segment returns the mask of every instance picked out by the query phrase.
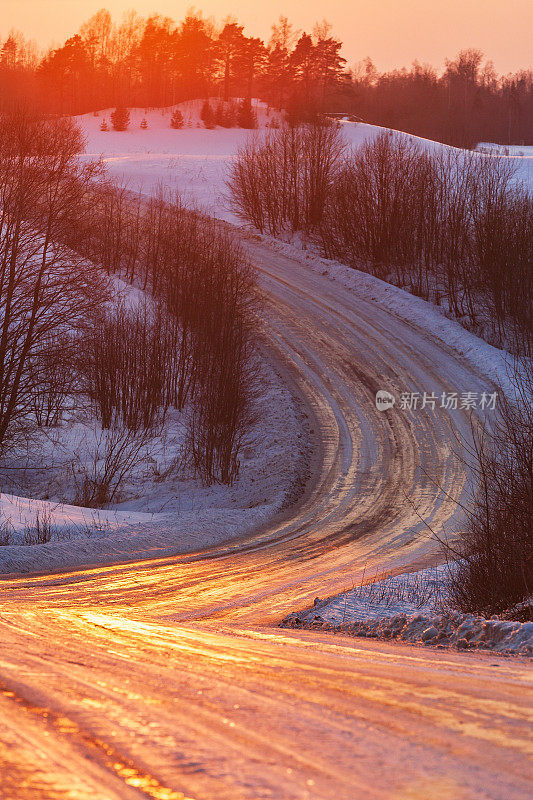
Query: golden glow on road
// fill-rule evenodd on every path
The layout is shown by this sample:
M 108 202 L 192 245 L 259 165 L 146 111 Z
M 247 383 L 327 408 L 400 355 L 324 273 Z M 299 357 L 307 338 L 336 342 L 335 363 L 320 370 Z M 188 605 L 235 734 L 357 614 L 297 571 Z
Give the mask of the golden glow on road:
M 156 800 L 196 800 L 192 797 L 184 794 L 164 787 L 154 778 L 148 775 L 144 774 L 133 768 L 119 762 L 109 763 L 118 776 L 123 779 L 127 785 L 142 790 L 144 794 Z
M 415 424 L 400 414 L 388 418 L 376 413 L 367 386 L 392 367 L 401 378 L 438 386 L 460 377 L 475 383 L 476 376 L 443 347 L 398 318 L 327 284 L 325 292 L 314 291 L 312 272 L 298 272 L 277 253 L 278 269 L 286 278 L 273 303 L 280 361 L 306 401 L 319 437 L 312 479 L 292 509 L 242 542 L 230 542 L 200 554 L 75 571 L 62 576 L 22 577 L 0 581 L 0 709 L 7 778 L 1 788 L 7 800 L 136 800 L 140 793 L 156 800 L 339 800 L 438 797 L 461 786 L 460 800 L 480 800 L 480 785 L 491 787 L 494 799 L 523 800 L 529 796 L 529 768 L 532 675 L 522 659 L 495 659 L 494 654 L 458 653 L 274 627 L 284 614 L 356 583 L 363 573 L 423 566 L 435 558 L 435 545 L 418 517 L 422 512 L 437 531 L 454 519 L 456 504 L 466 490 L 463 466 L 449 456 L 447 416 L 418 416 Z M 430 465 L 436 485 L 416 479 Z M 266 274 L 266 257 L 257 243 L 256 258 Z M 456 421 L 470 431 L 470 418 Z M 413 504 L 404 502 L 407 485 Z

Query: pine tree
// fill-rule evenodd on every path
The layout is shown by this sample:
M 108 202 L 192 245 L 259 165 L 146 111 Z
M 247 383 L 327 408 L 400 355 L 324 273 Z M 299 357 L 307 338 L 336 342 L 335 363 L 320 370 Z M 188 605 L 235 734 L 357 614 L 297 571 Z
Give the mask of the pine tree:
M 179 129 L 183 128 L 184 123 L 184 119 L 182 114 L 180 110 L 176 108 L 173 113 L 171 118 L 170 123 L 171 128 L 175 129 Z
M 101 131 L 107 132 L 109 129 L 106 119 L 104 118 L 101 123 L 100 128 Z
M 227 102 L 219 101 L 219 102 L 214 113 L 214 120 L 216 125 L 227 128 L 231 128 L 236 127 L 238 115 L 238 109 L 235 103 L 231 100 Z
M 225 109 L 224 120 L 224 127 L 229 128 L 234 128 L 237 124 L 238 109 L 234 101 L 229 101 L 226 105 Z
M 206 128 L 210 129 L 214 128 L 215 124 L 215 116 L 212 108 L 209 102 L 209 100 L 205 100 L 202 107 L 201 112 L 201 118 Z
M 140 128 L 144 130 L 145 130 L 148 128 L 148 124 L 146 119 L 144 116 L 142 120 L 141 119 Z
M 215 125 L 223 127 L 225 126 L 225 109 L 223 101 L 219 101 L 214 112 L 214 119 Z
M 126 131 L 130 123 L 130 113 L 126 108 L 122 107 L 118 107 L 111 113 L 111 121 L 114 131 Z
M 221 65 L 224 76 L 223 80 L 224 92 L 224 100 L 228 102 L 230 95 L 230 82 L 233 77 L 234 66 L 233 62 L 237 59 L 243 48 L 246 40 L 243 34 L 243 27 L 234 22 L 227 22 L 224 27 L 218 38 L 218 52 Z
M 257 116 L 249 100 L 243 99 L 239 105 L 237 119 L 239 127 L 246 129 L 253 129 L 257 128 Z

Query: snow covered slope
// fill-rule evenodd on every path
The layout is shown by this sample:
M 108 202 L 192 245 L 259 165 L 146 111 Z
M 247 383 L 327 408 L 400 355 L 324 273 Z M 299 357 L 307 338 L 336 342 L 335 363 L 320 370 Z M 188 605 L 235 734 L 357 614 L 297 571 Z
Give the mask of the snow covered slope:
M 453 610 L 448 601 L 447 582 L 452 565 L 445 564 L 440 566 L 396 576 L 390 575 L 358 586 L 329 598 L 315 598 L 312 608 L 290 613 L 281 623 L 282 627 L 324 630 L 367 638 L 394 639 L 420 644 L 476 650 L 489 650 L 493 652 L 533 656 L 533 622 L 512 621 L 495 617 L 488 619 L 471 614 L 462 614 Z
M 259 128 L 255 133 L 237 128 L 229 129 L 219 127 L 207 131 L 200 120 L 201 100 L 179 104 L 185 123 L 184 128 L 177 130 L 170 128 L 170 118 L 174 107 L 159 109 L 131 109 L 131 125 L 126 132 L 100 131 L 103 119 L 109 124 L 110 109 L 76 117 L 87 139 L 87 157 L 102 156 L 111 175 L 125 180 L 132 189 L 151 194 L 160 183 L 173 190 L 179 190 L 186 202 L 204 207 L 217 217 L 232 222 L 238 221 L 229 208 L 227 191 L 225 183 L 228 164 L 250 136 L 259 135 L 277 116 L 258 101 L 254 101 Z M 361 123 L 342 121 L 343 134 L 350 145 L 356 146 L 388 129 Z M 513 149 L 510 155 L 518 169 L 518 178 L 533 187 L 533 148 L 519 148 L 520 155 Z M 439 150 L 443 145 L 417 137 L 411 137 L 423 146 Z M 498 157 L 508 157 L 502 149 L 494 146 Z M 148 127 L 145 131 L 139 127 L 143 117 L 147 120 Z
M 229 129 L 218 127 L 211 130 L 206 129 L 200 119 L 202 101 L 197 100 L 162 109 L 130 109 L 131 122 L 127 132 L 100 131 L 103 120 L 109 121 L 111 109 L 76 117 L 87 139 L 86 156 L 91 157 L 102 156 L 111 175 L 126 180 L 131 188 L 150 195 L 161 182 L 166 188 L 179 190 L 186 202 L 208 208 L 217 216 L 234 222 L 234 216 L 227 210 L 225 180 L 227 165 L 252 132 L 238 128 Z M 259 130 L 279 117 L 270 111 L 260 101 L 254 101 L 254 109 L 257 115 Z M 176 130 L 170 127 L 171 112 L 177 107 L 181 110 L 184 120 L 184 128 Z M 144 117 L 148 125 L 146 130 L 139 128 Z M 214 108 L 217 102 L 211 101 Z
M 246 436 L 241 456 L 240 476 L 233 486 L 216 485 L 207 487 L 185 474 L 172 474 L 163 481 L 151 474 L 150 464 L 141 464 L 126 491 L 128 499 L 107 510 L 85 508 L 52 500 L 41 500 L 4 493 L 0 495 L 0 573 L 26 572 L 63 569 L 83 565 L 124 561 L 192 551 L 211 546 L 256 528 L 274 516 L 297 490 L 307 457 L 307 422 L 299 405 L 273 369 L 264 363 L 256 409 L 256 421 Z M 50 527 L 50 541 L 44 543 L 32 542 L 38 524 Z M 47 496 L 52 496 L 52 484 L 61 480 L 54 475 L 52 454 L 48 453 L 49 463 Z M 161 443 L 163 451 L 173 457 L 172 436 Z M 65 438 L 72 437 L 76 431 L 65 431 Z M 75 451 L 83 446 L 75 443 Z M 42 457 L 46 465 L 47 453 Z

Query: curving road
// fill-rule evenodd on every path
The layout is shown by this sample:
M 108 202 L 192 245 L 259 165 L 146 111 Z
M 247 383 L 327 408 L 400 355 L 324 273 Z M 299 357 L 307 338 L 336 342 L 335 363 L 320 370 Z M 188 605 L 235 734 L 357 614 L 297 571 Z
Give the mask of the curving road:
M 531 788 L 531 673 L 523 660 L 398 645 L 274 627 L 285 613 L 353 584 L 363 571 L 420 567 L 436 557 L 428 525 L 437 533 L 460 526 L 457 506 L 470 490 L 457 451 L 456 433 L 468 437 L 469 419 L 465 412 L 375 410 L 374 396 L 379 387 L 393 391 L 485 391 L 489 381 L 431 336 L 372 302 L 362 300 L 264 243 L 251 239 L 246 243 L 260 274 L 266 304 L 265 335 L 275 361 L 308 408 L 313 438 L 311 458 L 301 469 L 310 475 L 290 508 L 253 535 L 198 554 L 136 564 L 102 567 L 59 575 L 3 580 L 0 598 L 0 797 L 4 800 L 35 798 L 198 800 L 297 800 L 380 798 L 439 800 L 527 798 Z

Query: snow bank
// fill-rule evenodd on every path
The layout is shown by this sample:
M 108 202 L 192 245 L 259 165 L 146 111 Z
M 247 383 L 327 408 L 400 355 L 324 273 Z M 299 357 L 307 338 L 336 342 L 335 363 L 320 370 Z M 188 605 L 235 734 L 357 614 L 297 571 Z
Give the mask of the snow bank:
M 447 565 L 375 581 L 325 599 L 316 598 L 312 608 L 290 614 L 281 622 L 281 627 L 318 629 L 362 637 L 399 640 L 413 643 L 466 650 L 485 649 L 498 653 L 533 656 L 533 622 L 518 622 L 443 611 L 446 605 L 446 585 Z
M 127 525 L 150 522 L 154 515 L 147 513 L 122 512 L 117 510 L 91 509 L 78 506 L 36 499 L 0 492 L 0 523 L 3 527 L 4 535 L 9 533 L 16 542 L 21 542 L 24 533 L 36 525 L 37 519 L 50 525 L 54 534 L 67 538 L 79 534 L 89 535 L 93 532 L 119 529 Z M 3 562 L 2 553 L 0 549 L 0 570 Z
M 319 629 L 356 636 L 390 640 L 395 639 L 416 644 L 432 645 L 439 647 L 455 647 L 461 650 L 488 650 L 501 654 L 509 654 L 533 657 L 533 621 L 524 623 L 494 619 L 486 619 L 472 615 L 455 614 L 436 616 L 420 614 L 409 616 L 402 614 L 387 618 L 372 619 L 358 622 L 333 625 L 323 621 L 321 613 L 314 611 L 312 618 L 301 619 L 301 614 L 290 615 L 281 623 L 281 627 L 305 628 Z
M 313 619 L 318 612 L 323 621 L 334 626 L 350 623 L 381 619 L 399 614 L 412 615 L 419 613 L 435 613 L 439 605 L 446 600 L 446 580 L 448 573 L 447 564 L 396 576 L 389 575 L 380 579 L 372 579 L 366 583 L 362 582 L 351 590 L 323 599 L 316 598 L 313 608 L 307 613 L 295 615 L 301 619 Z

